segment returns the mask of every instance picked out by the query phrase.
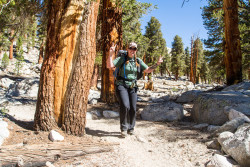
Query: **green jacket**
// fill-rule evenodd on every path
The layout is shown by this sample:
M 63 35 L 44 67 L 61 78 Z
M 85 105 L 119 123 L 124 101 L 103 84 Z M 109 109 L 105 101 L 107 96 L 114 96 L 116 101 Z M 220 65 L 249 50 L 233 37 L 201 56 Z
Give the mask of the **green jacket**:
M 135 57 L 131 58 L 130 59 L 127 55 L 127 60 L 128 58 L 129 62 L 127 65 L 125 62 L 125 74 L 127 78 L 129 81 L 126 80 L 125 83 L 127 85 L 124 85 L 124 81 L 122 80 L 116 80 L 115 84 L 118 85 L 131 86 L 132 82 L 136 80 L 137 76 L 137 71 L 136 62 L 134 58 Z M 113 64 L 114 64 L 116 68 L 120 67 L 119 73 L 118 75 L 124 78 L 125 78 L 124 73 L 124 65 L 122 65 L 124 61 L 124 57 L 123 56 L 119 56 L 121 57 L 117 57 L 114 61 L 113 59 Z M 143 71 L 149 67 L 139 58 L 137 58 L 140 62 L 141 66 L 141 70 Z

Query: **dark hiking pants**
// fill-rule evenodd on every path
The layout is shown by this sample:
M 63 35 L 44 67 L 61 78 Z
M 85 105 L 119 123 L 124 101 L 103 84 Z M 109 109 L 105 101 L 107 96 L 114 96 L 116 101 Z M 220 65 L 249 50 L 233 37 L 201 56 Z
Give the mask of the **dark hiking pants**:
M 121 85 L 118 85 L 116 88 L 116 94 L 119 100 L 120 108 L 120 127 L 121 131 L 134 130 L 135 123 L 136 117 L 136 111 L 137 93 L 137 88 L 127 88 Z

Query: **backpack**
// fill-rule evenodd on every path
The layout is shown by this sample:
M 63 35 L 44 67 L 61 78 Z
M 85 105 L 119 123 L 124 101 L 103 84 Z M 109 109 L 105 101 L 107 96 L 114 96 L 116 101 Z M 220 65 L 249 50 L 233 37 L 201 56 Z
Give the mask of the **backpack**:
M 125 69 L 125 63 L 127 60 L 127 51 L 121 50 L 118 52 L 118 57 L 123 57 L 124 59 L 124 61 L 120 67 L 117 67 L 113 73 L 113 74 L 116 80 L 117 78 L 118 77 L 123 78 L 119 76 L 119 70 L 120 70 L 122 66 L 124 66 L 123 68 Z M 137 58 L 136 57 L 137 62 L 139 65 L 137 68 L 137 79 L 138 81 L 141 77 L 142 79 L 143 74 L 143 71 L 141 69 L 141 61 Z M 127 80 L 127 77 L 124 70 L 124 79 Z

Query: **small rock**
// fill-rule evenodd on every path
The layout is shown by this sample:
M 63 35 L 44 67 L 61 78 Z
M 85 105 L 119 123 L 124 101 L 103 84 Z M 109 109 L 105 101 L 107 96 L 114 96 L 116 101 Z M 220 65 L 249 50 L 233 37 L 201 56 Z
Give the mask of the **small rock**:
M 211 161 L 207 164 L 207 167 L 232 167 L 237 163 L 231 159 L 230 159 L 218 154 L 216 154 L 212 157 Z
M 24 161 L 23 161 L 22 157 L 18 157 L 17 160 L 17 165 L 15 166 L 20 167 L 24 165 Z
M 51 130 L 49 135 L 49 139 L 54 142 L 55 141 L 63 141 L 64 139 L 64 137 L 54 130 Z
M 146 139 L 145 139 L 141 137 L 137 137 L 137 139 L 139 142 L 146 143 L 147 142 Z
M 95 110 L 90 112 L 92 113 L 92 114 L 97 116 L 98 117 L 102 117 L 102 115 L 100 111 Z
M 208 127 L 209 125 L 207 123 L 203 123 L 203 124 L 194 125 L 193 128 L 201 130 Z
M 119 113 L 118 112 L 105 110 L 104 112 L 103 110 L 103 116 L 106 118 L 114 118 L 119 117 Z
M 28 139 L 26 138 L 23 139 L 23 144 L 26 145 L 24 144 L 28 144 Z
M 222 144 L 223 142 L 231 137 L 235 136 L 234 135 L 232 132 L 226 131 L 224 132 L 222 132 L 218 137 L 218 142 Z
M 45 165 L 48 167 L 55 167 L 51 162 L 47 161 Z
M 88 112 L 86 114 L 86 119 L 88 120 L 92 120 L 93 118 L 92 119 L 92 114 Z
M 89 101 L 89 105 L 90 104 L 94 105 L 98 103 L 98 100 L 96 99 L 92 99 Z
M 1 131 L 0 132 L 0 137 L 4 138 L 8 138 L 10 134 L 10 133 L 7 127 L 3 128 L 0 127 Z
M 221 148 L 221 147 L 218 141 L 216 140 L 212 140 L 214 141 L 210 141 L 205 143 L 207 147 L 207 148 L 212 149 L 220 150 Z
M 220 126 L 210 125 L 207 127 L 207 131 L 209 132 L 213 132 L 220 128 Z

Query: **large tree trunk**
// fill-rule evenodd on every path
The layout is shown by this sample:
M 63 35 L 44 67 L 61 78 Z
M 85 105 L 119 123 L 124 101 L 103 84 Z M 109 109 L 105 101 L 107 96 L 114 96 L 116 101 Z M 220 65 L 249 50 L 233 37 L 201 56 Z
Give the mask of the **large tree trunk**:
M 47 38 L 46 47 L 44 59 L 40 74 L 40 80 L 36 110 L 34 121 L 34 126 L 35 130 L 43 130 L 47 131 L 52 129 L 53 127 L 57 127 L 57 122 L 55 118 L 54 107 L 54 82 L 55 78 L 54 74 L 56 61 L 57 57 L 59 57 L 59 47 L 58 45 L 59 41 L 60 23 L 62 15 L 63 7 L 66 4 L 61 1 L 57 4 L 53 1 L 48 1 L 48 13 L 49 19 L 48 17 Z
M 225 29 L 225 40 L 226 44 L 225 49 L 225 55 L 226 75 L 227 85 L 230 85 L 238 83 L 242 81 L 242 59 L 240 41 L 240 34 L 238 26 L 238 7 L 237 0 L 223 0 L 224 19 Z
M 89 23 L 95 24 L 96 19 L 90 17 L 89 13 L 83 13 L 87 0 L 62 0 L 58 1 L 52 0 L 48 2 L 48 17 L 47 38 L 46 47 L 43 65 L 41 71 L 40 81 L 37 104 L 35 116 L 34 128 L 37 130 L 49 130 L 56 126 L 61 126 L 64 113 L 64 105 L 69 99 L 65 100 L 65 93 L 68 88 L 68 92 L 67 96 L 71 96 L 72 89 L 79 89 L 79 87 L 69 87 L 77 80 L 72 76 L 77 76 L 76 72 L 83 64 L 79 68 L 77 63 L 85 63 L 88 59 L 92 60 L 93 58 L 92 52 L 90 57 L 81 55 L 88 53 L 79 53 L 79 48 L 77 44 L 79 41 L 79 26 L 84 16 L 84 20 L 89 20 Z M 88 70 L 81 71 L 81 75 L 85 77 L 89 75 L 89 71 L 93 72 L 88 64 Z M 86 101 L 81 101 L 75 104 L 74 108 L 81 108 Z M 74 114 L 69 118 L 77 123 L 80 127 L 86 123 L 78 124 L 79 119 L 73 116 Z M 93 39 L 88 36 L 88 46 L 92 48 L 92 41 Z M 76 84 L 82 83 L 83 85 L 87 85 L 83 79 L 79 79 Z M 88 86 L 80 88 L 82 89 L 77 92 L 85 92 Z M 87 28 L 86 32 L 82 32 L 83 35 L 87 35 L 91 30 Z M 71 106 L 76 101 L 69 100 Z M 74 110 L 66 105 L 70 111 L 74 112 Z M 75 64 L 73 71 L 72 70 L 72 64 Z M 86 95 L 86 92 L 80 95 Z M 82 112 L 85 109 L 81 109 Z M 80 128 L 84 130 L 84 127 Z M 91 63 L 91 61 L 87 63 Z
M 103 19 L 102 32 L 102 36 L 104 39 L 103 49 L 102 68 L 102 75 L 101 100 L 108 103 L 113 103 L 117 101 L 115 94 L 115 90 L 114 81 L 113 71 L 108 69 L 106 66 L 106 63 L 109 56 L 109 50 L 113 42 L 117 44 L 116 51 L 117 51 L 122 48 L 122 12 L 121 8 L 117 7 L 115 3 L 110 0 L 103 0 Z
M 90 86 L 94 65 L 96 54 L 96 36 L 95 38 L 96 30 L 96 26 L 99 4 L 99 0 L 94 1 L 90 2 L 85 6 L 84 11 L 85 14 L 82 22 L 80 26 L 79 52 L 74 62 L 74 66 L 73 66 L 71 79 L 66 93 L 65 110 L 63 122 L 63 127 L 67 133 L 81 136 L 85 133 L 86 115 L 88 98 Z

